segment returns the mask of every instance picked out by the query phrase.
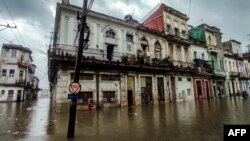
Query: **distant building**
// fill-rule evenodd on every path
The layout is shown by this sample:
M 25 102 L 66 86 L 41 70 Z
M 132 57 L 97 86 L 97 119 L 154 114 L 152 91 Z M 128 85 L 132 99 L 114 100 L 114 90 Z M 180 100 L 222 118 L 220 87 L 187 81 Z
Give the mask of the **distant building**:
M 21 46 L 21 45 L 8 44 L 4 44 L 2 45 L 1 58 L 1 64 L 0 69 L 1 73 L 0 76 L 0 102 L 18 101 L 22 101 L 27 98 L 27 94 L 31 94 L 32 90 L 37 88 L 38 86 L 38 82 L 39 82 L 38 78 L 34 76 L 35 72 L 35 65 L 31 63 L 33 60 L 31 56 L 32 52 L 29 48 Z M 32 84 L 36 86 L 34 88 Z

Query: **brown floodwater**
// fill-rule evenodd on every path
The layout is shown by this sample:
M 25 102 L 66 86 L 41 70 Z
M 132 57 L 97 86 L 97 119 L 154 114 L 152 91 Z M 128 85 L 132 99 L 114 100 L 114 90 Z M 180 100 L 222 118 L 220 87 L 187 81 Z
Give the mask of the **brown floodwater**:
M 84 111 L 77 111 L 75 134 L 74 138 L 69 140 L 76 141 L 99 141 L 97 140 L 106 141 L 176 141 L 223 141 L 223 124 L 250 124 L 250 98 L 237 97 L 225 97 L 223 98 L 200 101 L 187 101 L 179 103 L 169 103 L 165 104 L 141 106 L 130 108 L 107 108 L 90 112 Z M 27 101 L 23 103 L 0 103 L 0 141 L 11 141 L 15 140 L 26 141 L 62 141 L 67 140 L 68 112 L 57 113 L 53 111 L 52 105 L 49 98 L 40 98 L 36 101 Z

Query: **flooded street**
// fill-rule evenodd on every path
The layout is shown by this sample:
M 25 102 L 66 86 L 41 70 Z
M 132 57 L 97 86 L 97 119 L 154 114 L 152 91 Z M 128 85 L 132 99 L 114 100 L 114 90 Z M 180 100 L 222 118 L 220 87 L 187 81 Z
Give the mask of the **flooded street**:
M 77 111 L 76 126 L 76 131 L 74 141 L 86 140 L 91 141 L 102 140 L 119 140 L 130 141 L 134 140 L 145 141 L 161 140 L 172 141 L 181 141 L 185 140 L 200 141 L 219 141 L 223 140 L 223 124 L 250 124 L 250 99 L 244 99 L 240 97 L 226 97 L 222 99 L 214 99 L 207 101 L 196 102 L 190 101 L 179 103 L 171 103 L 158 105 L 140 106 L 132 108 L 108 108 L 90 112 L 84 111 Z M 61 141 L 66 140 L 68 120 L 68 112 L 56 113 L 51 111 L 49 98 L 41 98 L 37 101 L 28 101 L 24 103 L 0 103 L 0 141 L 13 140 L 28 140 L 33 141 L 56 140 Z

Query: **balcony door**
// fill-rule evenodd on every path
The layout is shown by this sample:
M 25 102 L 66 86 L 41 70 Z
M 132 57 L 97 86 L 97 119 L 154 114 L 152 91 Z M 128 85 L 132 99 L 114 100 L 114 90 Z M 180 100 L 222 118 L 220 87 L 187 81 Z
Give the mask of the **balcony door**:
M 114 50 L 114 45 L 107 45 L 107 59 L 110 61 L 112 61 Z
M 23 78 L 23 72 L 24 74 L 23 70 L 20 70 L 19 75 L 19 82 L 22 82 Z

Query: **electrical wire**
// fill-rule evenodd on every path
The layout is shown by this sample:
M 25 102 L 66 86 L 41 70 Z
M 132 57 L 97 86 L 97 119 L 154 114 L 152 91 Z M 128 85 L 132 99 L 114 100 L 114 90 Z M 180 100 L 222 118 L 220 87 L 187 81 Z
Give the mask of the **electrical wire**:
M 11 13 L 5 1 L 6 0 L 3 0 L 4 5 L 8 12 L 12 20 L 12 21 L 15 25 L 19 35 L 24 45 L 25 45 L 25 43 L 22 37 L 18 28 L 15 23 Z
M 1 10 L 0 8 L 0 12 L 2 16 L 6 23 L 7 24 L 9 24 L 4 15 L 2 11 Z M 15 35 L 12 28 L 11 27 L 11 32 L 14 37 L 17 41 L 17 42 L 21 43 L 20 42 L 16 36 Z

